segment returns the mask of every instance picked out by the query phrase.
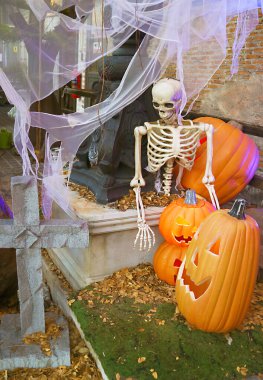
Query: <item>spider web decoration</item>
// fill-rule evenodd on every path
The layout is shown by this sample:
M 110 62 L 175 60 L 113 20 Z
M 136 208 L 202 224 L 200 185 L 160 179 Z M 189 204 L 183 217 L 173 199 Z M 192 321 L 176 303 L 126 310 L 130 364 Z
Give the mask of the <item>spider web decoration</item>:
M 61 174 L 64 164 L 72 162 L 81 143 L 97 128 L 141 95 L 148 87 L 162 76 L 169 64 L 174 63 L 177 68 L 177 79 L 181 81 L 183 88 L 182 101 L 178 116 L 179 122 L 188 99 L 195 98 L 224 60 L 227 46 L 226 27 L 231 18 L 238 16 L 233 53 L 232 73 L 236 73 L 238 66 L 238 56 L 247 37 L 258 23 L 258 8 L 263 8 L 263 0 L 122 0 L 27 0 L 11 1 L 0 0 L 1 36 L 0 51 L 2 60 L 0 64 L 0 83 L 10 103 L 16 107 L 16 113 L 14 131 L 14 143 L 23 160 L 23 175 L 34 175 L 43 181 L 43 211 L 46 218 L 50 217 L 51 201 L 55 200 L 69 215 L 74 216 L 69 204 L 68 192 Z M 143 31 L 145 36 L 129 65 L 119 87 L 107 98 L 98 104 L 85 109 L 83 113 L 74 113 L 66 115 L 54 115 L 41 112 L 30 112 L 30 105 L 44 98 L 76 77 L 94 62 L 118 49 L 137 30 Z M 46 130 L 45 160 L 43 173 L 39 173 L 38 162 L 33 145 L 28 136 L 31 127 L 40 128 Z M 50 149 L 55 142 L 61 142 L 59 155 L 55 165 Z M 70 6 L 74 7 L 77 18 L 73 19 L 60 12 Z M 78 49 L 83 49 L 82 60 L 78 59 Z M 30 158 L 34 157 L 36 165 L 32 166 Z

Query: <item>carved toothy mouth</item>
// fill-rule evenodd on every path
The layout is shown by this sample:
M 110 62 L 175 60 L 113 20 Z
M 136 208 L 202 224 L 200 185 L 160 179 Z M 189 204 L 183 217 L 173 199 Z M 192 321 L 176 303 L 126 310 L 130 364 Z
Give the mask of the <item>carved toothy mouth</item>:
M 185 244 L 189 245 L 189 244 L 192 239 L 192 237 L 191 236 L 185 237 L 183 235 L 179 236 L 174 236 L 176 235 L 172 234 L 174 239 L 175 239 L 175 241 L 179 244 L 185 243 Z
M 182 272 L 182 274 L 180 278 L 180 286 L 184 286 L 189 293 L 191 297 L 192 298 L 197 299 L 199 298 L 205 293 L 209 286 L 211 281 L 211 277 L 201 281 L 199 284 L 196 284 L 186 272 L 185 267 Z

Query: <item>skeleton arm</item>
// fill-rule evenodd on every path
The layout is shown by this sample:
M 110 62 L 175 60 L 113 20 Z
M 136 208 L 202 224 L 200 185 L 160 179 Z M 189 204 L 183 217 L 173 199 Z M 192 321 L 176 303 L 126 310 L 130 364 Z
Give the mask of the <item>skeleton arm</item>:
M 130 185 L 133 189 L 135 193 L 136 197 L 137 217 L 138 232 L 134 242 L 134 247 L 139 239 L 140 245 L 140 250 L 145 249 L 148 243 L 148 251 L 155 243 L 155 237 L 154 233 L 150 227 L 146 224 L 144 207 L 141 196 L 141 186 L 145 186 L 145 182 L 142 176 L 141 159 L 141 144 L 142 136 L 147 134 L 147 127 L 145 126 L 135 127 L 134 133 L 135 137 L 135 177 L 131 180 Z
M 214 184 L 215 179 L 212 172 L 212 168 L 213 148 L 213 135 L 214 129 L 212 125 L 203 123 L 199 123 L 198 128 L 202 131 L 206 133 L 207 139 L 207 158 L 206 163 L 205 174 L 202 180 L 202 181 L 208 190 L 212 203 L 217 209 L 220 209 L 219 203 L 214 187 L 213 182 Z

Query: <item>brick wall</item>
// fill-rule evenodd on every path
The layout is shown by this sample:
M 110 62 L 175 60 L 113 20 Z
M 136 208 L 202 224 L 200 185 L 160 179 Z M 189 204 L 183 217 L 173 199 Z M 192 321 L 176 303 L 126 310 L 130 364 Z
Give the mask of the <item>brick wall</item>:
M 263 20 L 262 13 L 260 13 L 259 25 L 249 36 L 239 58 L 239 72 L 230 79 L 230 70 L 232 59 L 232 46 L 234 38 L 236 25 L 236 18 L 232 19 L 228 26 L 228 38 L 229 44 L 226 58 L 221 66 L 216 72 L 206 86 L 200 93 L 199 97 L 195 103 L 193 109 L 194 112 L 200 113 L 237 120 L 245 123 L 263 126 Z M 173 77 L 175 76 L 175 68 L 172 64 L 167 70 L 166 75 Z M 197 60 L 201 68 L 200 73 L 202 73 L 202 65 L 204 62 L 198 56 Z M 193 72 L 193 79 L 197 72 Z

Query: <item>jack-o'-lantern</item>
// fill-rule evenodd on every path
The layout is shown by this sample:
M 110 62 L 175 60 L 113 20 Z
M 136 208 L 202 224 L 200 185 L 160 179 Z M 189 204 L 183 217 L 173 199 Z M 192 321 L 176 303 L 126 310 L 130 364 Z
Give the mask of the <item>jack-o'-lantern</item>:
M 197 199 L 194 190 L 187 190 L 185 198 L 179 198 L 173 201 L 171 204 L 166 207 L 161 215 L 159 223 L 159 229 L 165 240 L 171 244 L 187 247 L 189 244 L 197 229 L 201 223 L 211 212 L 215 211 L 214 206 L 208 202 L 202 199 Z
M 212 171 L 215 178 L 215 189 L 220 205 L 234 198 L 250 181 L 253 177 L 257 169 L 259 162 L 259 151 L 255 143 L 252 139 L 237 128 L 219 119 L 210 117 L 201 117 L 193 121 L 211 124 L 214 126 L 213 143 L 213 152 Z M 202 181 L 205 171 L 207 157 L 206 146 L 207 146 L 205 138 L 197 150 L 194 165 L 190 171 L 184 170 L 183 176 L 181 182 L 184 188 L 192 188 L 200 195 L 207 199 L 211 199 L 207 190 Z M 175 168 L 175 172 L 178 173 L 178 168 Z
M 166 282 L 171 285 L 175 285 L 177 275 L 181 264 L 185 256 L 185 253 L 187 248 L 173 245 L 166 242 L 164 242 L 158 248 L 154 255 L 153 261 L 153 265 L 156 275 L 157 273 L 158 278 Z
M 176 285 L 176 298 L 179 309 L 190 325 L 202 330 L 212 332 L 226 332 L 239 326 L 242 322 L 249 306 L 256 279 L 259 261 L 259 229 L 255 220 L 251 217 L 244 214 L 245 201 L 240 199 L 235 201 L 231 210 L 219 210 L 211 214 L 202 224 L 190 244 L 184 261 L 178 273 Z

